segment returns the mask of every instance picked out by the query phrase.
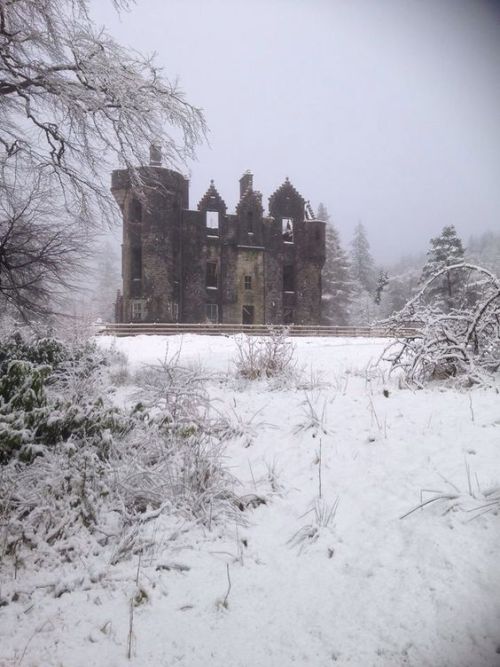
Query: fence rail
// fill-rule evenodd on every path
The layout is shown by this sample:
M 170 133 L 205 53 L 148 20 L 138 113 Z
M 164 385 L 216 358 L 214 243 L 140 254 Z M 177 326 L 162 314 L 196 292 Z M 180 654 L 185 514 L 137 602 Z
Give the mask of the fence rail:
M 97 335 L 112 335 L 118 337 L 142 335 L 171 335 L 193 333 L 204 335 L 231 335 L 243 333 L 250 335 L 269 335 L 271 331 L 286 330 L 288 336 L 316 337 L 400 337 L 413 338 L 419 336 L 419 330 L 414 327 L 400 327 L 396 329 L 378 326 L 359 326 L 355 327 L 345 326 L 299 325 L 253 325 L 231 324 L 205 324 L 177 323 L 173 324 L 161 323 L 128 323 L 124 324 L 110 323 L 101 326 Z

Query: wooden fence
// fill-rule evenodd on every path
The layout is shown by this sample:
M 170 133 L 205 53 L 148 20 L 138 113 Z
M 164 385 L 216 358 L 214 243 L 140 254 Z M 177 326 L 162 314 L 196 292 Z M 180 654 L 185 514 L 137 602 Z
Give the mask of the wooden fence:
M 286 331 L 288 336 L 319 337 L 400 337 L 412 338 L 420 336 L 418 329 L 411 327 L 402 327 L 395 329 L 379 326 L 360 326 L 352 327 L 348 326 L 294 325 L 287 326 L 227 324 L 202 324 L 180 323 L 173 324 L 161 323 L 110 323 L 101 326 L 98 331 L 98 335 L 111 335 L 119 337 L 142 335 L 172 335 L 181 334 L 220 335 L 233 335 L 242 333 L 253 336 L 266 335 L 276 331 Z

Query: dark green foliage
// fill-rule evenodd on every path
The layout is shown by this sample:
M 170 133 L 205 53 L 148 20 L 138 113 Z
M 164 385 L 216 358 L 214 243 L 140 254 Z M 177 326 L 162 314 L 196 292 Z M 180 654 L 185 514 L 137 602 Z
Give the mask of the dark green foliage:
M 444 227 L 440 235 L 430 241 L 431 247 L 427 254 L 427 261 L 422 271 L 421 284 L 423 285 L 440 270 L 448 266 L 464 263 L 464 250 L 461 239 L 457 235 L 454 225 Z M 438 280 L 433 283 L 427 294 L 429 300 L 441 311 L 448 312 L 463 305 L 465 284 L 465 272 L 445 272 Z
M 77 396 L 75 391 L 68 391 L 67 382 L 69 375 L 73 378 L 73 385 L 78 387 L 78 378 L 92 377 L 103 363 L 103 359 L 92 345 L 68 346 L 54 339 L 42 339 L 28 342 L 16 337 L 1 346 L 0 406 L 0 464 L 5 464 L 16 454 L 21 460 L 30 461 L 34 456 L 43 454 L 44 448 L 69 440 L 77 444 L 87 443 L 96 448 L 100 457 L 105 457 L 111 440 L 111 434 L 124 432 L 130 428 L 130 418 L 114 407 L 105 405 L 101 397 Z
M 36 365 L 45 365 L 50 366 L 53 371 L 55 369 L 70 356 L 68 347 L 64 346 L 61 342 L 53 338 L 42 338 L 29 342 L 24 340 L 20 334 L 16 333 L 10 340 L 4 341 L 0 344 L 0 372 L 5 372 L 7 364 L 13 359 L 20 360 L 24 360 Z

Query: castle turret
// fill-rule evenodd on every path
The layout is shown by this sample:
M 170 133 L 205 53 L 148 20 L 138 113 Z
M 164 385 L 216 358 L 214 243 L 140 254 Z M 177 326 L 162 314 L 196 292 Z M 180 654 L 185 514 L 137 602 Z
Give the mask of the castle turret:
M 178 321 L 181 304 L 181 239 L 180 228 L 183 209 L 188 207 L 188 181 L 177 172 L 161 167 L 161 150 L 153 145 L 150 150 L 150 166 L 139 168 L 133 178 L 128 170 L 115 170 L 112 175 L 112 192 L 122 211 L 123 220 L 122 269 L 123 286 L 122 305 L 122 321 L 171 322 Z M 134 183 L 140 183 L 140 188 Z

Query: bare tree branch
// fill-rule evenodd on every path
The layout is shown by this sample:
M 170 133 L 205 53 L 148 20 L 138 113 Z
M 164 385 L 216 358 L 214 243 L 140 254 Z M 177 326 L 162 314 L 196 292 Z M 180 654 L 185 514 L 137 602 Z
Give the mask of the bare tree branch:
M 206 134 L 203 112 L 187 102 L 177 82 L 169 82 L 151 56 L 144 56 L 121 46 L 103 30 L 97 30 L 89 16 L 89 0 L 0 0 L 0 169 L 6 180 L 0 189 L 0 294 L 23 308 L 35 308 L 36 298 L 43 302 L 58 282 L 62 286 L 67 257 L 74 261 L 77 247 L 82 248 L 82 232 L 75 229 L 97 230 L 117 219 L 116 204 L 109 190 L 109 171 L 119 166 L 130 170 L 132 182 L 139 194 L 144 186 L 138 166 L 147 163 L 150 144 L 160 145 L 165 166 L 182 169 Z M 112 0 L 118 10 L 129 7 L 128 0 Z

